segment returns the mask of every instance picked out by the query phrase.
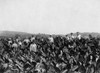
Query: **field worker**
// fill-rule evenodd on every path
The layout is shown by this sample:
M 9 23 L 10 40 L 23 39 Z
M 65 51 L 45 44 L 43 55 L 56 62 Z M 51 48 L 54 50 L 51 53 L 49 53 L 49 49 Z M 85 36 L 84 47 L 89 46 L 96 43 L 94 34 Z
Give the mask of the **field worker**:
M 21 39 L 18 38 L 16 38 L 16 42 L 17 42 Z
M 66 35 L 66 39 L 69 40 L 70 39 L 68 35 Z
M 81 34 L 80 36 L 79 32 L 77 32 L 77 37 L 80 41 L 81 38 Z
M 81 39 L 81 35 L 80 34 L 78 35 L 79 41 Z
M 35 36 L 32 36 L 31 38 L 31 42 L 35 40 Z
M 34 44 L 31 44 L 29 49 L 31 50 L 29 51 L 37 52 L 37 46 L 34 42 Z
M 75 37 L 73 33 L 71 33 L 71 38 L 74 39 Z
M 11 45 L 13 43 L 10 39 L 10 41 L 8 41 L 8 45 Z
M 9 38 L 8 43 L 10 45 L 13 43 L 11 38 Z
M 55 42 L 54 41 L 53 37 L 50 35 L 50 37 L 48 38 L 51 43 Z

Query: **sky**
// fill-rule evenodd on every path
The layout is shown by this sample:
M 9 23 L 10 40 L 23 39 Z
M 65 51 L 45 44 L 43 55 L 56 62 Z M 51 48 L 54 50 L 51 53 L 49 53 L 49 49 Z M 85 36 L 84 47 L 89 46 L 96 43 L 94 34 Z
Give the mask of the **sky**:
M 73 32 L 100 32 L 100 0 L 0 0 L 0 31 L 18 31 L 32 33 L 38 33 L 55 34 L 65 34 Z

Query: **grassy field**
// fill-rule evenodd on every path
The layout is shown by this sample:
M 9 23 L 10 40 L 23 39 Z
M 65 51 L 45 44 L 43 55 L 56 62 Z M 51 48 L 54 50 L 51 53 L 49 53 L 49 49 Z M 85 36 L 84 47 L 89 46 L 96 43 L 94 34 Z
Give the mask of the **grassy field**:
M 49 37 L 47 36 L 51 34 L 43 34 L 39 33 L 35 34 L 23 32 L 10 31 L 0 31 L 0 36 L 1 38 L 8 37 L 14 37 L 18 35 L 22 37 L 23 38 L 29 37 L 33 35 L 36 36 L 38 36 Z M 90 32 L 92 33 L 85 32 L 83 33 L 79 33 L 84 37 L 88 37 L 89 33 L 90 34 L 94 37 L 100 37 L 100 33 Z M 62 35 L 64 34 L 60 34 L 58 35 L 63 36 L 67 35 L 67 34 L 66 34 Z M 56 34 L 52 34 L 52 36 L 58 36 Z M 73 34 L 76 35 L 76 33 Z M 69 33 L 68 36 L 69 35 L 70 35 Z

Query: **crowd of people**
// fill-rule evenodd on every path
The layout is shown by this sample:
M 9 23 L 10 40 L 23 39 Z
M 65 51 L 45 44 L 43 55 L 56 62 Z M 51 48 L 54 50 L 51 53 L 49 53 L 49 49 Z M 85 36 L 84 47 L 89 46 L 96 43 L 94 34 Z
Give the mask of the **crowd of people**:
M 34 36 L 34 35 L 30 37 L 24 38 L 19 37 L 19 36 L 15 38 L 1 38 L 0 41 L 0 73 L 100 73 L 100 38 L 93 37 L 90 35 L 89 34 L 89 38 L 82 37 L 78 32 L 76 36 L 74 36 L 72 32 L 69 37 L 68 35 L 65 36 L 56 36 L 54 37 L 51 35 L 47 37 L 39 36 Z

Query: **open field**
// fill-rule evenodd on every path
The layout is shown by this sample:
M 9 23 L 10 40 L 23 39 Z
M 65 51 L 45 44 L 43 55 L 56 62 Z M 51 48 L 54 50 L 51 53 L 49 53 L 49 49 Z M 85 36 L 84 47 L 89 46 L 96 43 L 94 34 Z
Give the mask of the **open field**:
M 10 31 L 0 31 L 0 37 L 16 37 L 14 36 L 18 35 L 24 38 L 27 37 L 29 37 L 33 35 L 38 36 L 45 36 L 43 37 L 50 35 L 52 35 L 50 34 L 43 34 L 39 33 L 35 34 L 23 32 Z M 88 37 L 89 33 L 90 34 L 94 37 L 100 37 L 100 33 L 94 33 L 96 32 L 88 33 L 90 32 L 85 32 L 83 33 L 79 33 L 84 37 Z M 64 34 L 58 34 L 61 36 L 65 36 L 67 34 L 62 35 Z M 56 34 L 52 34 L 53 35 L 51 36 L 58 36 Z M 76 35 L 76 33 L 73 34 Z M 70 35 L 69 33 L 68 35 Z

